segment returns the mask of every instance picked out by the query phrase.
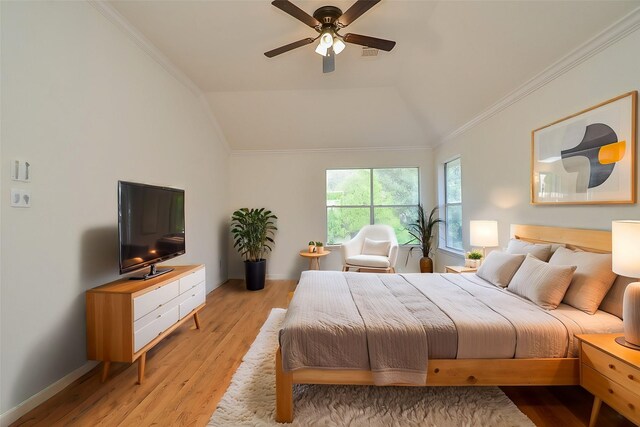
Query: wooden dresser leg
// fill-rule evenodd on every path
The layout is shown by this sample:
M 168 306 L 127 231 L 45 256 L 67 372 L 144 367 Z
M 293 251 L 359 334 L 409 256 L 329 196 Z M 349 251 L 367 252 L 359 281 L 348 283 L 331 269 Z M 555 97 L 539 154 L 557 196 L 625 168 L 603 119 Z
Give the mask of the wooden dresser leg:
M 275 415 L 276 422 L 283 423 L 291 423 L 293 420 L 293 390 L 292 373 L 284 373 L 282 366 L 282 359 L 280 347 L 278 348 L 276 355 L 276 417 Z
M 589 427 L 594 427 L 597 421 L 602 402 L 600 398 L 596 397 L 594 397 L 594 401 L 592 409 L 590 421 L 589 423 Z
M 104 383 L 108 377 L 110 366 L 111 361 L 103 361 L 101 377 L 101 382 Z
M 146 352 L 142 354 L 138 360 L 138 384 L 142 384 L 143 382 L 145 370 L 146 360 Z
M 200 324 L 199 315 L 197 311 L 195 314 L 194 312 L 194 316 L 193 316 L 196 328 L 196 329 L 200 329 Z

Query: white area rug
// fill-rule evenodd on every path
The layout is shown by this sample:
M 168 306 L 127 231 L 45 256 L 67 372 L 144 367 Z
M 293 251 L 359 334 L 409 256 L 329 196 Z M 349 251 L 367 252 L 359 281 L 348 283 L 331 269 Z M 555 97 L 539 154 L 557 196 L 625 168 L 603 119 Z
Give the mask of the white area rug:
M 294 393 L 294 426 L 436 426 L 440 427 L 457 426 L 535 426 L 497 387 L 391 387 L 295 385 Z M 286 313 L 285 309 L 273 309 L 269 317 L 233 377 L 230 385 L 209 422 L 208 426 L 277 426 L 274 420 L 275 402 L 275 377 L 274 368 L 275 354 L 278 345 L 277 334 Z

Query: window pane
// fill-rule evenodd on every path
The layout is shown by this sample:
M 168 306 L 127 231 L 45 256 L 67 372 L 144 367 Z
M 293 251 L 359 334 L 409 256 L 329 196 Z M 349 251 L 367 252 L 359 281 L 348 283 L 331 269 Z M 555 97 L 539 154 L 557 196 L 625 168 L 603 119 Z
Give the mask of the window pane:
M 329 207 L 327 210 L 327 243 L 332 244 L 341 243 L 352 239 L 363 226 L 370 224 L 370 208 L 349 208 Z
M 462 235 L 462 205 L 454 205 L 452 206 L 447 206 L 446 211 L 446 246 L 458 250 L 463 250 Z
M 349 169 L 345 170 L 327 170 L 326 174 L 327 178 L 327 206 L 355 206 L 370 205 L 371 201 L 370 188 L 370 169 Z
M 462 200 L 461 195 L 461 167 L 460 160 L 459 158 L 445 164 L 446 202 L 447 203 L 461 203 Z
M 417 207 L 390 208 L 386 207 L 384 208 L 374 208 L 374 224 L 383 224 L 391 226 L 395 231 L 399 244 L 406 244 L 412 239 L 406 228 L 407 224 L 411 223 L 417 219 L 418 211 Z
M 419 201 L 418 176 L 418 168 L 390 168 L 388 169 L 373 169 L 374 205 L 418 205 Z

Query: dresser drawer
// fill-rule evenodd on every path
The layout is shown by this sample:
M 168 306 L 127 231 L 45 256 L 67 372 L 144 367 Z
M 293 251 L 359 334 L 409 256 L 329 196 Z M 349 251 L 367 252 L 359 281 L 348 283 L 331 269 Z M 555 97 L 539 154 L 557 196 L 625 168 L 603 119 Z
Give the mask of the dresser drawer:
M 587 365 L 582 364 L 581 377 L 581 385 L 586 389 L 596 396 L 600 397 L 604 402 L 635 423 L 640 423 L 640 394 L 635 393 L 604 376 Z
M 177 307 L 188 298 L 186 294 L 184 295 L 180 295 L 166 303 L 162 304 L 162 305 L 139 319 L 134 321 L 134 331 L 136 332 L 140 330 L 148 325 L 156 319 L 160 318 L 163 315 L 175 307 Z
M 198 285 L 188 293 L 189 297 L 183 302 L 179 305 L 180 319 L 181 319 L 188 315 L 191 311 L 205 302 L 206 299 L 205 284 L 201 283 Z
M 640 370 L 604 352 L 599 350 L 588 344 L 582 343 L 581 347 L 582 355 L 581 357 L 582 363 L 601 373 L 610 379 L 631 390 L 639 390 L 638 394 L 640 394 Z
M 174 324 L 179 321 L 179 307 L 176 306 L 160 316 L 143 328 L 134 333 L 134 352 L 138 351 Z
M 203 268 L 199 270 L 186 276 L 180 279 L 180 294 L 184 293 L 190 290 L 197 285 L 205 281 L 206 277 L 205 269 Z
M 134 320 L 137 320 L 154 310 L 170 301 L 179 295 L 180 280 L 175 281 L 159 287 L 138 297 L 134 298 L 133 302 L 134 308 Z

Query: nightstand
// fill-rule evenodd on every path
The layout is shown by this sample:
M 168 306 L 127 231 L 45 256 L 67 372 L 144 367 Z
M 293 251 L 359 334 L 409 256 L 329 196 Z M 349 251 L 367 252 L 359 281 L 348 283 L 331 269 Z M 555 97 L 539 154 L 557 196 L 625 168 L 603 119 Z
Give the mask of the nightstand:
M 614 339 L 622 334 L 587 334 L 575 336 L 580 340 L 580 384 L 595 396 L 589 426 L 593 427 L 596 422 L 602 401 L 636 424 L 640 424 L 640 351 L 627 348 L 616 343 Z
M 458 273 L 456 274 L 465 273 L 469 273 L 476 272 L 478 268 L 474 268 L 462 266 L 445 266 L 445 272 L 448 273 Z

